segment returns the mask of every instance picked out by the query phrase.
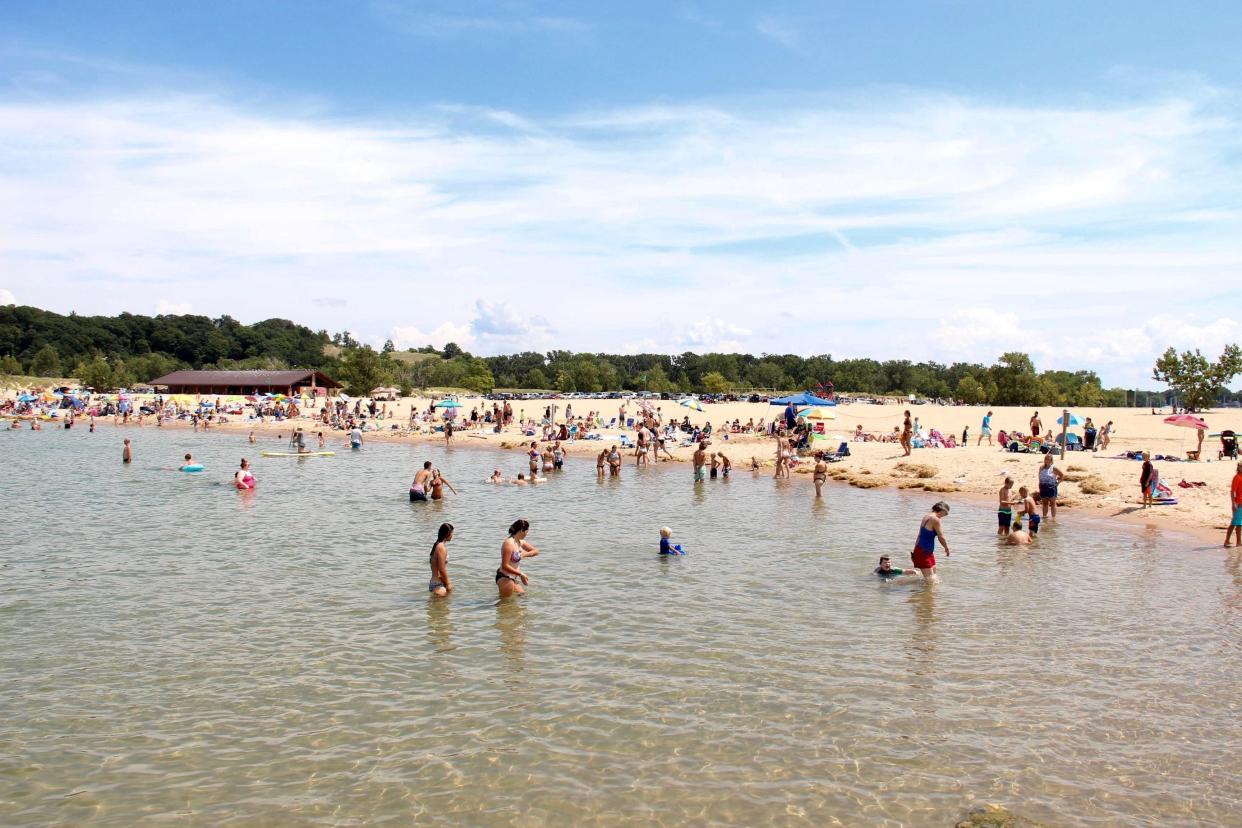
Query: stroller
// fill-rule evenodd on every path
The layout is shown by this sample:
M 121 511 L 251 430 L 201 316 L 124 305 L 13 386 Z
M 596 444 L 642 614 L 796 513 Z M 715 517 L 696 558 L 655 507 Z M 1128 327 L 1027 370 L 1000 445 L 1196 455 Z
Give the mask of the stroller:
M 1223 430 L 1220 435 L 1222 445 L 1221 450 L 1218 454 L 1218 460 L 1230 458 L 1236 461 L 1239 457 L 1238 442 L 1234 430 Z

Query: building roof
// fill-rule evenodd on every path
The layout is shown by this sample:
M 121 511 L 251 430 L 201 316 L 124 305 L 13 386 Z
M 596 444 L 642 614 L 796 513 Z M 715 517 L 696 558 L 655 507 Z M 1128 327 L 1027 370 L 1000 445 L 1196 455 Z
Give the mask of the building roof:
M 304 369 L 279 371 L 251 370 L 220 371 L 208 370 L 186 370 L 176 371 L 151 381 L 149 384 L 161 386 L 206 386 L 285 387 L 298 384 L 312 384 L 326 388 L 338 388 L 342 385 L 318 371 Z

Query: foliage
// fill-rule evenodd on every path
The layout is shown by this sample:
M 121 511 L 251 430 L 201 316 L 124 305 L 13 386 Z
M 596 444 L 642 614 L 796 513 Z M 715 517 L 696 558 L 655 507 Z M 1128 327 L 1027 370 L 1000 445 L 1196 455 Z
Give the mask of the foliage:
M 23 372 L 21 364 L 12 354 L 7 354 L 0 358 L 0 375 L 19 375 Z
M 1242 373 L 1242 351 L 1236 343 L 1225 346 L 1221 357 L 1213 363 L 1197 349 L 1178 354 L 1172 346 L 1156 361 L 1153 371 L 1153 379 L 1166 384 L 1181 396 L 1185 406 L 1198 410 L 1210 408 L 1221 391 L 1238 373 Z
M 721 372 L 713 371 L 704 375 L 701 380 L 701 385 L 706 392 L 716 394 L 724 393 L 730 389 L 731 384 Z
M 47 377 L 60 376 L 61 370 L 59 353 L 54 346 L 48 344 L 41 347 L 34 355 L 29 364 L 29 373 L 35 376 Z

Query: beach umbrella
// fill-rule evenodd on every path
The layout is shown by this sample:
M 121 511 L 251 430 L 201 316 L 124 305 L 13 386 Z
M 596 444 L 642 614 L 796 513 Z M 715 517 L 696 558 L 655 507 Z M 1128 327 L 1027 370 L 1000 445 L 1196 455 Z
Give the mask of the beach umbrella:
M 1208 425 L 1202 418 L 1189 414 L 1179 414 L 1164 418 L 1163 423 L 1181 427 L 1193 428 L 1204 431 L 1208 430 Z
M 837 419 L 837 414 L 833 410 L 821 407 L 811 407 L 801 411 L 798 416 L 811 420 L 833 420 Z
M 445 400 L 435 404 L 435 408 L 443 408 L 452 409 L 461 407 L 461 403 L 454 400 Z
M 1083 420 L 1075 414 L 1070 413 L 1068 426 L 1079 426 L 1083 424 Z M 1064 420 L 1064 416 L 1058 418 L 1056 422 L 1059 425 L 1067 425 L 1062 421 Z
M 38 400 L 39 398 L 35 396 L 27 394 L 24 394 L 18 397 L 19 402 L 33 402 Z
M 680 406 L 689 408 L 696 411 L 702 412 L 704 409 L 700 402 L 696 399 L 691 398 L 687 398 L 679 401 Z

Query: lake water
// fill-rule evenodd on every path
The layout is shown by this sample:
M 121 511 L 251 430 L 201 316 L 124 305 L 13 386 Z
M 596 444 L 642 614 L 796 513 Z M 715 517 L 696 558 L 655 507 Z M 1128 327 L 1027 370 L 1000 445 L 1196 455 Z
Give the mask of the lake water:
M 942 584 L 880 584 L 869 574 L 882 551 L 905 564 L 920 517 L 936 496 L 830 486 L 817 504 L 805 479 L 777 482 L 745 472 L 695 488 L 686 466 L 645 470 L 597 483 L 593 463 L 575 460 L 538 489 L 483 485 L 490 470 L 524 471 L 521 454 L 376 444 L 328 459 L 261 459 L 243 436 L 104 427 L 92 436 L 81 423 L 72 431 L 0 433 L 3 551 L 0 555 L 0 825 L 339 825 L 951 825 L 973 802 L 994 801 L 1055 825 L 1242 825 L 1242 572 L 1237 561 L 1188 537 L 1076 520 L 1045 529 L 1035 550 L 998 547 L 990 508 L 960 500 L 944 524 L 955 554 L 941 560 Z M 526 516 L 541 555 L 524 566 L 533 581 L 526 597 L 498 603 L 493 578 L 507 525 Z M 428 554 L 440 521 L 457 525 L 449 563 L 456 590 L 449 600 L 427 599 Z M 438 504 L 409 504 L 407 485 L 423 459 L 433 459 L 461 492 Z M 260 489 L 246 496 L 225 485 L 242 454 L 252 457 Z M 668 524 L 691 553 L 683 559 L 657 559 L 658 527 Z M 188 449 L 208 467 L 200 476 L 169 471 Z M 135 465 L 120 465 L 122 436 L 136 441 Z

